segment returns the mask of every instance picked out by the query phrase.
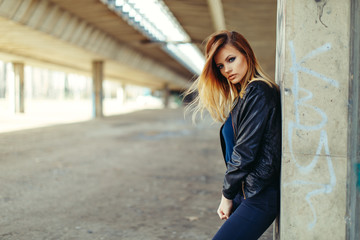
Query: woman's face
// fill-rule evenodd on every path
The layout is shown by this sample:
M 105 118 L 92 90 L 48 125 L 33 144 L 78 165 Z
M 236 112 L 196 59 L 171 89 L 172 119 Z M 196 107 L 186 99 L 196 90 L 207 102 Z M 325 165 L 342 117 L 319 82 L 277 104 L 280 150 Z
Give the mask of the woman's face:
M 217 67 L 220 71 L 221 73 L 230 83 L 235 84 L 240 83 L 247 71 L 248 67 L 245 56 L 238 50 L 236 48 L 229 44 L 227 44 L 219 50 L 217 54 L 214 57 L 215 62 Z

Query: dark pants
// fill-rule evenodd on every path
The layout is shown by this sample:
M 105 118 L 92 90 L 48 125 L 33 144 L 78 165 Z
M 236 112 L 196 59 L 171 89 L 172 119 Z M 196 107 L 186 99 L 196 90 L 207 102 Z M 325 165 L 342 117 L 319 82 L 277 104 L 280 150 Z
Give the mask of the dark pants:
M 256 240 L 263 234 L 272 223 L 278 214 L 280 208 L 279 199 L 280 201 L 279 187 L 275 184 L 268 187 L 253 197 L 245 199 L 239 194 L 238 194 L 233 201 L 233 212 L 229 218 L 225 222 L 213 238 L 213 240 Z

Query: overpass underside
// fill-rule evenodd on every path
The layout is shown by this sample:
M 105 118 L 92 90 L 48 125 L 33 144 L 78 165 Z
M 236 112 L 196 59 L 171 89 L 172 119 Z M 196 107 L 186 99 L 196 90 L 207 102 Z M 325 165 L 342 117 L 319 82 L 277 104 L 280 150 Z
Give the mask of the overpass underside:
M 163 89 L 164 96 L 168 96 L 168 91 L 172 90 L 181 91 L 189 86 L 196 75 L 174 57 L 164 50 L 164 43 L 153 42 L 126 22 L 116 10 L 114 3 L 107 5 L 111 1 L 101 0 L 94 1 L 86 0 L 71 1 L 63 0 L 0 0 L 0 58 L 6 61 L 15 63 L 17 86 L 22 86 L 24 80 L 21 74 L 24 65 L 37 66 L 90 76 L 93 80 L 96 112 L 101 116 L 102 82 L 105 79 L 112 81 L 118 81 L 124 84 L 134 84 L 148 87 L 153 90 Z M 190 37 L 190 42 L 202 51 L 203 47 L 202 43 L 204 39 L 216 30 L 227 28 L 242 32 L 252 43 L 259 59 L 265 69 L 270 75 L 274 77 L 275 55 L 275 29 L 276 3 L 261 0 L 261 4 L 245 1 L 240 5 L 235 1 L 204 0 L 194 1 L 164 1 L 167 6 Z M 17 89 L 16 96 L 23 96 L 23 89 Z M 266 39 L 258 36 L 267 35 Z M 23 103 L 23 98 L 17 101 Z
M 90 23 L 49 1 L 27 0 L 1 0 L 0 5 L 0 57 L 11 62 L 23 62 L 34 65 L 47 67 L 89 75 L 92 75 L 92 62 L 101 61 L 105 63 L 103 68 L 104 78 L 118 80 L 128 83 L 129 82 L 154 88 L 162 88 L 165 83 L 169 84 L 171 88 L 183 88 L 187 84 L 187 79 L 148 57 L 137 52 L 101 29 L 94 26 Z M 100 11 L 107 11 L 104 16 L 114 14 L 103 3 L 99 1 L 91 4 Z M 120 21 L 119 17 L 112 16 L 115 20 Z M 81 3 L 86 7 L 86 0 Z M 97 19 L 102 20 L 100 15 Z

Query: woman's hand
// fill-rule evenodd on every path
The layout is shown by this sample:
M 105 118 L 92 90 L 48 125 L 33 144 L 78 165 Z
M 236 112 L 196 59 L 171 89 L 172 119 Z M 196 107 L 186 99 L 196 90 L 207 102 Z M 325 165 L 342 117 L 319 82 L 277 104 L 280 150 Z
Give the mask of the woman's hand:
M 221 220 L 227 220 L 230 216 L 233 205 L 233 201 L 229 199 L 226 198 L 222 195 L 221 201 L 218 209 L 217 212 Z

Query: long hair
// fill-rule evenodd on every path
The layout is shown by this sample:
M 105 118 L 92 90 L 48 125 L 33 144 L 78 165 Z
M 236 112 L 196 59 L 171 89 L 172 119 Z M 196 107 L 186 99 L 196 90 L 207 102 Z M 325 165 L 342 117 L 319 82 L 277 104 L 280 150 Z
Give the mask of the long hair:
M 249 83 L 253 81 L 258 80 L 266 82 L 269 86 L 279 88 L 272 79 L 266 75 L 260 66 L 250 45 L 246 39 L 240 34 L 234 31 L 223 30 L 215 33 L 208 37 L 205 49 L 205 55 L 206 59 L 204 67 L 200 75 L 186 92 L 185 96 L 192 94 L 196 94 L 195 99 L 187 106 L 187 110 L 193 110 L 193 122 L 199 112 L 202 118 L 205 109 L 209 112 L 212 118 L 216 121 L 223 122 L 226 118 L 230 111 L 235 98 L 239 97 L 243 97 L 246 88 Z M 214 57 L 219 51 L 222 48 L 229 43 L 243 54 L 247 62 L 248 68 L 244 78 L 236 85 L 230 83 L 220 72 L 215 62 Z

